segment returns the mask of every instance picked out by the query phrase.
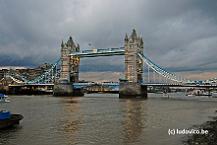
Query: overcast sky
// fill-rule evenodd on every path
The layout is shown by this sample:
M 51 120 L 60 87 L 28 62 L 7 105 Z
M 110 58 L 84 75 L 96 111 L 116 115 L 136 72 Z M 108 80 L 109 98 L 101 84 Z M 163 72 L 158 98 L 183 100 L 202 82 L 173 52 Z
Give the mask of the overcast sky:
M 79 43 L 82 49 L 89 48 L 88 43 L 97 48 L 102 48 L 123 46 L 123 41 L 125 33 L 130 33 L 134 27 L 137 30 L 138 34 L 142 36 L 144 40 L 145 54 L 156 63 L 171 70 L 205 70 L 217 68 L 217 0 L 63 0 L 0 0 L 0 66 L 36 66 L 45 62 L 52 63 L 60 57 L 60 45 L 62 40 L 67 41 L 68 37 L 71 35 L 75 41 Z M 116 57 L 82 59 L 82 69 L 92 71 L 103 70 L 101 71 L 110 70 L 116 71 L 123 70 L 123 64 L 124 57 Z

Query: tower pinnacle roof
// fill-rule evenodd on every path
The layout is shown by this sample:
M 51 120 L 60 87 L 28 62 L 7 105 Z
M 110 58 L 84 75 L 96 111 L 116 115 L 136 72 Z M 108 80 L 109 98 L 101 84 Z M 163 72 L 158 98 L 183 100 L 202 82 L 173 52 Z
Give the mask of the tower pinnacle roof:
M 63 48 L 64 47 L 64 43 L 62 39 L 61 47 Z
M 72 46 L 75 45 L 73 40 L 71 36 L 70 36 L 68 41 L 67 42 L 68 46 Z
M 128 35 L 126 33 L 125 38 L 124 40 L 127 41 L 129 40 Z
M 131 37 L 134 41 L 137 37 L 137 34 L 135 29 L 133 29 L 131 36 Z
M 142 36 L 140 40 L 141 45 L 145 44 L 144 43 Z

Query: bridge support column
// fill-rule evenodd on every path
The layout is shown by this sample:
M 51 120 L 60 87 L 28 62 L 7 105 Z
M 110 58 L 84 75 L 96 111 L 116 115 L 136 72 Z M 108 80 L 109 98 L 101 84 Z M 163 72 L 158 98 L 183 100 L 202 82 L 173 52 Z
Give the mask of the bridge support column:
M 125 50 L 125 79 L 127 80 L 120 81 L 119 96 L 121 98 L 134 98 L 138 97 L 143 98 L 147 98 L 147 86 L 142 86 L 141 84 L 143 81 L 143 61 L 139 58 L 138 53 L 143 54 L 144 47 L 143 46 L 143 40 L 142 38 L 137 36 L 136 30 L 134 29 L 130 37 L 129 38 L 126 34 L 125 41 L 125 46 L 124 44 Z
M 72 57 L 69 55 L 73 52 L 78 52 L 80 51 L 80 47 L 79 44 L 75 44 L 71 36 L 67 42 L 67 43 L 62 42 L 61 47 L 61 69 L 60 78 L 58 82 L 54 85 L 53 94 L 55 96 L 82 96 L 83 94 L 81 90 L 75 89 L 73 87 L 73 83 L 79 81 L 79 68 L 80 58 L 78 57 Z
M 73 87 L 72 83 L 63 82 L 61 83 L 55 84 L 54 87 L 53 92 L 53 96 L 82 96 L 85 94 L 81 91 L 83 90 L 73 88 Z
M 120 81 L 119 96 L 119 98 L 147 98 L 147 86 L 142 85 L 138 83 L 125 81 Z
M 71 84 L 69 83 L 59 83 L 54 85 L 53 94 L 55 96 L 72 96 L 73 94 L 73 89 Z

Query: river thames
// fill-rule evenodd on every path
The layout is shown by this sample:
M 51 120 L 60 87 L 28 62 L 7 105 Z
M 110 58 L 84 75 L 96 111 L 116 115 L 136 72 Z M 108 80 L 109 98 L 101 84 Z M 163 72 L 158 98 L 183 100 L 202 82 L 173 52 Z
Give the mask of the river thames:
M 161 95 L 149 94 L 149 98 L 145 100 L 137 99 L 119 99 L 118 95 L 110 94 L 90 94 L 83 97 L 64 98 L 48 96 L 10 96 L 11 103 L 0 107 L 6 107 L 13 113 L 21 113 L 24 117 L 19 126 L 6 130 L 0 131 L 0 144 L 5 145 L 90 145 L 147 145 L 174 145 L 183 144 L 183 140 L 186 140 L 186 135 L 168 135 L 168 129 L 190 129 L 195 125 L 199 125 L 210 119 L 210 117 L 215 116 L 215 112 L 217 109 L 217 99 L 205 97 L 188 97 L 183 94 L 170 95 L 170 99 Z

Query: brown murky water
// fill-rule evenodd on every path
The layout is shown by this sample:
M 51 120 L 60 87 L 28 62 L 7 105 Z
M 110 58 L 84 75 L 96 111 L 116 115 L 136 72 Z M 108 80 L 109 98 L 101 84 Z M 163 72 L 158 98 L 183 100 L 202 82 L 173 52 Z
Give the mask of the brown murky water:
M 169 99 L 160 95 L 149 94 L 150 98 L 146 100 L 134 99 L 119 99 L 117 95 L 103 94 L 94 94 L 83 97 L 73 98 L 58 98 L 50 96 L 10 96 L 11 103 L 7 104 L 7 108 L 14 113 L 21 113 L 24 117 L 19 126 L 8 130 L 0 131 L 0 144 L 5 145 L 89 145 L 157 145 L 176 145 L 181 144 L 185 137 L 184 135 L 180 135 L 168 136 L 168 129 L 177 128 L 183 129 L 191 128 L 193 125 L 202 123 L 209 119 L 209 116 L 214 116 L 217 109 L 217 99 L 204 97 L 184 97 L 184 94 L 174 95 L 170 95 Z

